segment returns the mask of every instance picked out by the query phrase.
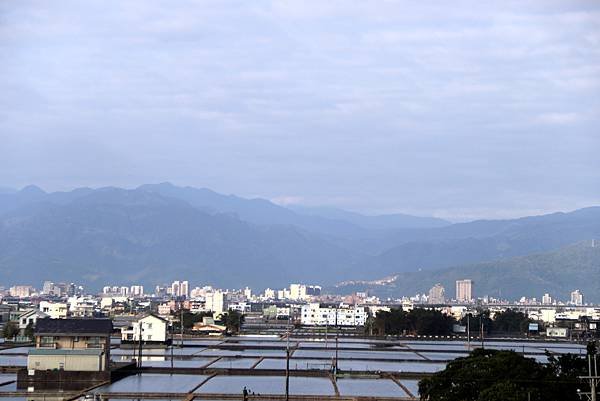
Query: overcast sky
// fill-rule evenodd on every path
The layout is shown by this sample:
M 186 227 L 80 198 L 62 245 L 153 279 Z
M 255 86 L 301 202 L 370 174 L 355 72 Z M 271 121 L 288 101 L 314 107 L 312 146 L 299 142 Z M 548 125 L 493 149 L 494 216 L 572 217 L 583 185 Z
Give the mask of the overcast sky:
M 34 183 L 47 190 L 62 190 L 82 186 L 134 186 L 165 181 L 249 197 L 258 196 L 284 203 L 337 206 L 370 213 L 403 212 L 462 220 L 477 217 L 510 217 L 600 204 L 600 3 L 589 1 L 437 1 L 193 1 L 22 1 L 0 1 L 0 186 L 19 187 Z

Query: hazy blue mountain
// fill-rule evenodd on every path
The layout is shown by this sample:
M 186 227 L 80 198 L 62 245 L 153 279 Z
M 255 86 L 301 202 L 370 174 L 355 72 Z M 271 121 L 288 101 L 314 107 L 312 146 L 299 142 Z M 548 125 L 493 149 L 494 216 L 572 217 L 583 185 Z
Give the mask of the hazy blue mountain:
M 41 274 L 52 280 L 71 280 L 102 284 L 118 278 L 122 282 L 157 283 L 180 277 L 198 282 L 229 286 L 240 285 L 281 286 L 293 281 L 308 281 L 326 284 L 353 279 L 371 279 L 404 272 L 432 270 L 546 252 L 589 238 L 600 238 L 600 207 L 592 207 L 568 213 L 557 213 L 511 220 L 479 221 L 429 228 L 410 228 L 388 230 L 369 228 L 348 221 L 300 214 L 264 200 L 222 195 L 206 189 L 182 188 L 168 184 L 144 185 L 134 191 L 112 188 L 93 189 L 83 188 L 68 192 L 47 193 L 32 185 L 14 193 L 0 194 L 0 268 L 9 283 L 39 281 Z M 338 217 L 348 216 L 343 211 Z
M 183 201 L 142 190 L 128 190 L 104 188 L 76 198 L 66 204 L 50 203 L 37 203 L 16 209 L 0 217 L 0 268 L 3 284 L 16 283 L 37 283 L 47 279 L 77 281 L 97 287 L 109 283 L 125 283 L 140 282 L 148 285 L 164 282 L 178 278 L 188 279 L 197 284 L 208 283 L 228 287 L 247 285 L 258 287 L 287 285 L 290 281 L 316 280 L 333 283 L 354 261 L 354 254 L 303 230 L 290 226 L 259 226 L 242 221 L 233 216 L 221 214 L 211 215 L 196 208 Z
M 354 237 L 369 236 L 364 229 L 347 221 L 323 218 L 316 216 L 305 216 L 261 198 L 247 199 L 232 195 L 224 195 L 205 188 L 181 187 L 175 186 L 169 183 L 149 184 L 141 186 L 138 189 L 163 195 L 183 200 L 193 206 L 210 213 L 229 213 L 237 215 L 241 219 L 258 225 L 293 225 L 313 232 L 336 237 Z
M 369 290 L 382 296 L 410 296 L 416 293 L 426 293 L 435 284 L 439 282 L 444 286 L 448 297 L 455 297 L 455 280 L 468 278 L 474 280 L 474 294 L 480 297 L 487 295 L 511 300 L 518 299 L 522 296 L 541 298 L 546 291 L 554 297 L 568 301 L 570 292 L 579 288 L 590 302 L 600 302 L 600 243 L 596 240 L 596 246 L 592 248 L 592 240 L 580 242 L 554 251 L 482 263 L 458 266 L 442 269 L 428 271 L 399 273 L 397 279 L 389 285 L 380 285 L 357 283 L 340 286 L 336 290 L 341 293 L 347 293 L 359 290 Z
M 374 259 L 370 258 L 364 261 L 366 268 L 358 278 L 365 279 L 401 272 L 436 269 L 459 264 L 473 263 L 525 255 L 553 250 L 576 242 L 592 238 L 600 238 L 600 207 L 591 207 L 567 213 L 558 213 L 510 220 L 484 221 L 456 224 L 442 228 L 423 230 L 413 230 L 411 236 L 404 232 L 400 240 L 396 234 L 396 241 L 403 242 L 383 252 Z
M 89 188 L 81 188 L 66 192 L 59 192 L 47 193 L 37 186 L 31 185 L 17 191 L 12 191 L 0 192 L 0 215 L 11 211 L 38 203 L 42 203 L 65 204 L 73 200 L 93 192 L 93 190 Z
M 290 206 L 291 209 L 301 214 L 312 216 L 318 216 L 331 219 L 344 220 L 364 228 L 374 230 L 390 230 L 410 228 L 436 228 L 450 225 L 450 222 L 442 219 L 431 217 L 421 217 L 404 214 L 390 214 L 370 216 L 331 207 L 316 207 Z

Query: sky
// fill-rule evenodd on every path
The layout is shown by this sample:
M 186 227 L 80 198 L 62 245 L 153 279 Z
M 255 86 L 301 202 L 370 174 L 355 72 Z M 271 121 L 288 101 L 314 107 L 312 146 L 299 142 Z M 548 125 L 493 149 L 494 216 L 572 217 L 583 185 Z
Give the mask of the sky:
M 600 3 L 588 1 L 366 1 L 226 1 L 21 1 L 0 1 L 0 187 L 19 188 L 33 183 L 47 190 L 66 190 L 83 186 L 132 186 L 166 181 L 250 197 L 263 197 L 282 204 L 335 206 L 371 214 L 398 212 L 436 216 L 460 221 L 475 218 L 505 218 L 600 205 Z

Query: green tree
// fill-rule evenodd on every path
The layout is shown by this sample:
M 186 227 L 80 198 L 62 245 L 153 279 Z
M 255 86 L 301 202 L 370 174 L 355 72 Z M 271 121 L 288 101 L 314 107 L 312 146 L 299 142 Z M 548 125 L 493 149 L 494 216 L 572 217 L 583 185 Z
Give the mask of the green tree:
M 2 336 L 7 339 L 11 339 L 15 337 L 18 333 L 19 331 L 18 327 L 16 323 L 12 321 L 9 321 L 4 325 L 2 333 Z
M 528 326 L 531 321 L 524 313 L 516 311 L 509 309 L 505 311 L 501 312 L 495 314 L 492 324 L 492 332 L 517 333 L 517 332 L 522 333 L 527 332 Z
M 415 308 L 410 311 L 406 312 L 401 309 L 393 309 L 390 311 L 379 311 L 375 319 L 374 325 L 378 334 L 397 335 L 406 334 L 429 335 L 446 335 L 451 333 L 453 324 L 457 322 L 450 316 L 446 315 L 439 311 L 430 309 L 420 308 Z
M 576 375 L 581 374 L 580 365 L 584 358 L 572 355 L 551 359 L 548 365 L 543 364 L 512 351 L 504 351 L 476 349 L 469 356 L 451 361 L 444 370 L 422 380 L 419 384 L 420 400 L 435 401 L 467 401 L 526 400 L 528 396 L 531 401 L 574 401 L 578 400 L 576 388 L 581 385 Z
M 184 309 L 183 314 L 183 327 L 187 330 L 193 328 L 194 324 L 202 321 L 204 317 L 208 316 L 212 316 L 212 312 L 202 312 L 194 313 L 188 310 Z M 181 324 L 180 320 L 181 316 L 181 311 L 177 311 L 172 313 L 174 317 L 178 318 L 180 319 L 175 320 L 173 324 L 173 329 L 177 331 L 181 329 Z
M 244 316 L 237 311 L 231 309 L 221 317 L 226 327 L 228 332 L 236 334 L 240 332 L 242 325 L 244 321 Z

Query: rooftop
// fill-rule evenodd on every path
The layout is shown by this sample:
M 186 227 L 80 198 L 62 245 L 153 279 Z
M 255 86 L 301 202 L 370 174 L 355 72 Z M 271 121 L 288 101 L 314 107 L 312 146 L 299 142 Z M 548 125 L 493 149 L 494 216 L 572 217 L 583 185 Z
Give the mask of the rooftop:
M 43 319 L 38 319 L 36 324 L 35 335 L 52 334 L 72 335 L 74 336 L 83 334 L 110 335 L 113 330 L 112 320 L 108 319 L 55 319 L 45 318 Z

